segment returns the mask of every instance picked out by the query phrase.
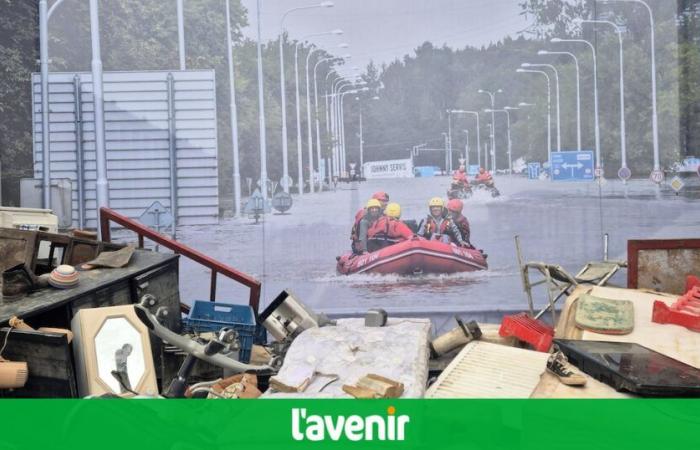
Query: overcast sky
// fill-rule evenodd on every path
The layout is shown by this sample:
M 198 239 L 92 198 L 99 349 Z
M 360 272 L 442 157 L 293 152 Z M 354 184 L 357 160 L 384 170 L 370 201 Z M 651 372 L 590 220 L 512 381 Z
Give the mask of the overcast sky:
M 513 36 L 528 25 L 524 17 L 520 15 L 519 0 L 335 0 L 335 7 L 303 10 L 291 12 L 285 21 L 285 27 L 292 39 L 300 39 L 311 34 L 324 32 L 337 28 L 344 30 L 344 35 L 340 36 L 308 38 L 309 40 L 338 54 L 349 53 L 353 54 L 353 64 L 363 68 L 369 60 L 387 62 L 411 52 L 414 48 L 427 40 L 439 46 L 445 43 L 454 48 L 459 48 L 469 45 L 477 46 L 497 41 L 507 35 Z M 261 12 L 263 40 L 273 39 L 280 32 L 280 20 L 285 11 L 295 7 L 312 5 L 323 0 L 262 0 Z M 245 36 L 256 38 L 256 0 L 241 0 L 247 9 L 250 26 L 243 30 Z M 347 50 L 332 49 L 338 43 L 348 43 L 351 47 Z

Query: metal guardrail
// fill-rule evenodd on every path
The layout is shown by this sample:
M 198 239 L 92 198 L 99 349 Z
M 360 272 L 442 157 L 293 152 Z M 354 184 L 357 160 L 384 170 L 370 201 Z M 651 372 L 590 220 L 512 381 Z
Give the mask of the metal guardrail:
M 206 267 L 211 269 L 210 301 L 215 301 L 216 297 L 217 275 L 220 274 L 246 286 L 250 289 L 249 304 L 257 315 L 259 306 L 261 282 L 198 251 L 168 237 L 111 209 L 102 207 L 99 216 L 101 235 L 101 241 L 110 242 L 111 238 L 110 222 L 114 222 L 137 234 L 139 248 L 144 248 L 144 238 L 170 249 L 177 254 L 184 256 Z

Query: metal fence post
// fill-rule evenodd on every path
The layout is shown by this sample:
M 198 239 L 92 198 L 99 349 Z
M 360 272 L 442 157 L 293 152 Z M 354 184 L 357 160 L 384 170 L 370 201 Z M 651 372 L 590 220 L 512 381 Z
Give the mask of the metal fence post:
M 176 134 L 175 119 L 174 96 L 174 78 L 172 73 L 169 73 L 167 77 L 168 103 L 168 120 L 169 142 L 170 168 L 170 204 L 171 212 L 173 216 L 172 233 L 174 239 L 176 236 L 176 227 L 178 220 L 177 193 L 178 189 L 177 178 L 177 155 Z
M 74 77 L 74 115 L 76 146 L 76 162 L 78 201 L 78 223 L 81 230 L 85 225 L 85 210 L 84 187 L 84 159 L 83 148 L 82 107 L 82 98 L 81 81 L 80 77 L 77 73 Z

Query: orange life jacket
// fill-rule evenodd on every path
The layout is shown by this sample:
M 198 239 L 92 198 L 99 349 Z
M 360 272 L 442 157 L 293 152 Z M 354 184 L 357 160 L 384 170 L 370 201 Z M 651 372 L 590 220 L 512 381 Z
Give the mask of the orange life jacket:
M 351 234 L 350 238 L 353 242 L 359 240 L 359 228 L 361 220 L 365 217 L 366 213 L 366 209 L 362 208 L 356 212 L 354 224 L 351 230 Z
M 371 225 L 368 231 L 368 239 L 384 239 L 397 242 L 410 239 L 413 235 L 413 231 L 401 221 L 387 216 L 382 216 Z
M 428 240 L 435 234 L 441 235 L 447 233 L 450 225 L 450 220 L 447 216 L 445 219 L 444 217 L 438 228 L 437 220 L 430 214 L 426 220 L 425 227 L 425 236 Z

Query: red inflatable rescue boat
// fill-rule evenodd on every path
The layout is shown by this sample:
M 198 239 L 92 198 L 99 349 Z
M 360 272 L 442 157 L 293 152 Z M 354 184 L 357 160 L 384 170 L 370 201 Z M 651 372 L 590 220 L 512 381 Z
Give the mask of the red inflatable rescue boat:
M 480 250 L 463 248 L 452 244 L 448 244 L 438 241 L 417 238 L 398 243 L 365 255 L 355 255 L 350 252 L 338 257 L 337 270 L 340 274 L 348 275 L 356 273 L 391 274 L 407 275 L 426 274 L 448 274 L 484 270 L 488 268 L 485 257 Z

